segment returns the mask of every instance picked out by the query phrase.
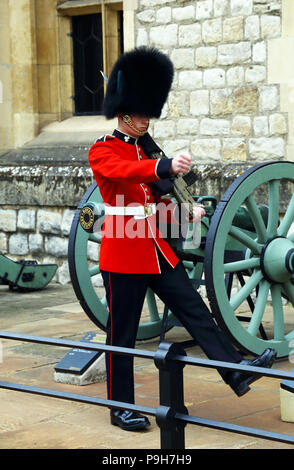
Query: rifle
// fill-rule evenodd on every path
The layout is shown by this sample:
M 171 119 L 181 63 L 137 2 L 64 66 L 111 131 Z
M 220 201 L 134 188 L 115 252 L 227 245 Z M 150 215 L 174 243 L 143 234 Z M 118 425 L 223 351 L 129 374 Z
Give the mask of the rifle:
M 190 187 L 198 178 L 196 174 L 192 171 L 190 171 L 185 175 L 178 174 L 166 179 L 151 184 L 154 188 L 156 192 L 162 195 L 163 194 L 171 193 L 175 198 L 179 204 L 184 204 L 188 207 L 189 217 L 193 218 L 193 206 L 201 204 L 195 203 Z M 148 132 L 138 139 L 138 141 L 147 157 L 151 159 L 168 158 L 159 146 L 155 142 Z

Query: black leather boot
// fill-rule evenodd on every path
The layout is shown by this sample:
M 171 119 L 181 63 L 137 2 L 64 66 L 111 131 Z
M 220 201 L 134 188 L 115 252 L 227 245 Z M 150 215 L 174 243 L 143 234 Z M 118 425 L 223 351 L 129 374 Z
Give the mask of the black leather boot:
M 126 410 L 112 409 L 110 414 L 111 418 L 111 424 L 116 425 L 127 431 L 132 431 L 145 429 L 150 423 L 148 418 L 136 412 Z
M 231 371 L 228 375 L 227 382 L 238 396 L 242 396 L 250 390 L 249 385 L 255 381 L 261 378 L 262 375 L 251 374 L 244 372 L 235 371 Z M 239 363 L 242 365 L 248 365 L 258 367 L 271 368 L 276 358 L 277 354 L 274 349 L 268 348 L 259 356 L 253 360 L 243 360 Z

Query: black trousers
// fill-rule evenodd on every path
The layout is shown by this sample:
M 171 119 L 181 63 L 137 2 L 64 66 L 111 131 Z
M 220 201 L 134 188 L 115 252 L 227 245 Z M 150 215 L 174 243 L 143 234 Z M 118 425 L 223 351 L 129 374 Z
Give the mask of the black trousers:
M 199 294 L 194 288 L 181 262 L 173 269 L 164 258 L 159 254 L 161 274 L 129 274 L 101 271 L 106 291 L 109 313 L 106 344 L 115 346 L 135 348 L 136 336 L 147 288 L 150 287 L 154 292 L 168 307 L 190 334 L 198 343 L 209 359 L 235 363 L 239 362 L 244 358 L 235 349 L 224 334 L 215 323 L 209 310 Z M 133 357 L 107 353 L 106 361 L 108 399 L 134 403 L 134 390 Z M 225 382 L 227 370 L 217 369 Z

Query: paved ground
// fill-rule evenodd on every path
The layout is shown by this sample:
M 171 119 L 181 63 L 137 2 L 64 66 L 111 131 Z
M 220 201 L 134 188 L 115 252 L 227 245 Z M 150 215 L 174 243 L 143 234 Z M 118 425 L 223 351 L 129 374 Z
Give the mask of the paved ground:
M 0 389 L 0 449 L 160 449 L 160 433 L 152 416 L 150 430 L 139 433 L 129 433 L 109 425 L 109 412 L 107 408 Z M 264 378 L 253 384 L 251 392 L 241 398 L 237 398 L 223 382 L 213 369 L 209 369 L 186 366 L 184 371 L 185 379 L 185 395 L 186 405 L 191 415 L 265 429 L 281 433 L 293 434 L 294 423 L 282 423 L 280 413 L 279 380 Z M 51 337 L 79 340 L 89 331 L 97 331 L 96 327 L 83 312 L 70 285 L 64 286 L 52 283 L 44 290 L 31 294 L 11 292 L 4 286 L 0 286 L 1 305 L 0 310 L 1 330 Z M 106 397 L 106 386 L 104 382 L 85 386 L 79 386 L 56 383 L 54 379 L 54 366 L 67 353 L 68 349 L 2 339 L 2 361 L 0 365 L 0 380 L 26 384 L 100 397 Z M 186 449 L 263 449 L 294 448 L 285 444 L 227 432 L 223 432 L 202 427 L 186 425 Z M 136 368 L 136 402 L 147 406 L 158 407 L 158 372 L 150 360 L 137 359 L 135 364 Z M 178 341 L 190 339 L 182 328 L 173 328 L 167 335 L 168 341 Z M 157 339 L 142 343 L 138 343 L 137 348 L 156 350 L 158 343 Z M 294 367 L 286 359 L 276 364 L 277 369 L 290 370 Z M 188 349 L 188 355 L 204 357 L 198 346 Z

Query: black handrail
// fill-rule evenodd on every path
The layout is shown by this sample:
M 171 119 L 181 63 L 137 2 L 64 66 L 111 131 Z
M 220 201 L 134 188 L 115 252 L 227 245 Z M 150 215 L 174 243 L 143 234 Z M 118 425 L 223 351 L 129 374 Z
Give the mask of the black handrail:
M 185 449 L 185 427 L 187 423 L 272 440 L 294 445 L 294 436 L 208 419 L 190 416 L 184 404 L 183 385 L 184 387 L 183 370 L 186 364 L 203 367 L 214 368 L 221 368 L 229 370 L 236 370 L 281 379 L 294 380 L 294 373 L 280 370 L 263 368 L 187 356 L 185 351 L 179 343 L 173 343 L 161 342 L 156 352 L 138 349 L 109 346 L 102 343 L 87 343 L 75 341 L 22 334 L 4 331 L 0 331 L 0 338 L 50 345 L 83 349 L 144 358 L 153 359 L 156 366 L 159 370 L 159 391 L 160 405 L 156 408 L 93 397 L 26 385 L 0 381 L 0 388 L 75 401 L 112 408 L 126 409 L 136 411 L 155 416 L 157 425 L 161 428 L 161 449 Z

